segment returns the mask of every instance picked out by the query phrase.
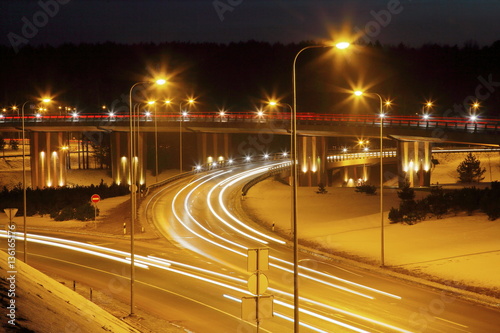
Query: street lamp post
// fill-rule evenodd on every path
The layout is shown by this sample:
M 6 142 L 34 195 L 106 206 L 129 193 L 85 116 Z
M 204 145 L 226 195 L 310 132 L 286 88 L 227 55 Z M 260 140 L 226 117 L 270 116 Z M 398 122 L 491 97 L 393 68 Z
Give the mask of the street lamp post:
M 25 155 L 25 105 L 30 101 L 26 101 L 22 106 L 21 111 L 22 133 L 22 171 L 23 193 L 23 215 L 24 237 L 24 262 L 27 263 L 27 225 L 26 221 L 27 209 L 26 183 L 26 178 Z
M 292 75 L 293 91 L 293 103 L 291 125 L 291 194 L 292 200 L 291 215 L 293 234 L 293 271 L 294 307 L 294 332 L 299 332 L 300 323 L 299 322 L 299 290 L 298 279 L 299 275 L 298 268 L 298 241 L 297 218 L 297 184 L 298 180 L 297 173 L 297 123 L 296 119 L 297 113 L 296 70 L 296 63 L 299 56 L 305 50 L 313 48 L 318 48 L 333 47 L 329 45 L 311 45 L 303 48 L 297 52 L 293 61 Z M 335 47 L 342 49 L 349 47 L 349 43 L 346 42 L 336 43 Z
M 25 108 L 26 104 L 32 102 L 28 100 L 28 101 L 24 102 L 21 108 L 22 135 L 22 172 L 23 194 L 23 219 L 24 233 L 23 238 L 24 262 L 27 263 L 27 201 L 26 174 L 26 170 L 25 161 L 26 157 L 25 146 Z M 41 100 L 44 103 L 48 103 L 52 100 L 49 98 L 45 98 Z
M 142 84 L 153 83 L 149 81 L 141 81 L 143 82 L 138 82 L 132 85 L 129 92 L 129 135 L 130 139 L 129 152 L 129 168 L 130 190 L 131 211 L 130 226 L 130 235 L 131 239 L 130 248 L 131 252 L 130 269 L 130 316 L 134 316 L 134 293 L 135 271 L 135 232 L 136 198 L 135 191 L 138 190 L 136 182 L 136 165 L 140 164 L 138 158 L 136 163 L 134 163 L 135 157 L 134 155 L 136 151 L 135 132 L 134 116 L 135 116 L 134 108 L 132 102 L 133 89 L 137 86 Z M 155 84 L 162 85 L 166 83 L 166 81 L 162 79 L 158 79 Z
M 183 160 L 182 137 L 183 139 L 182 132 L 182 124 L 184 117 L 187 113 L 186 112 L 182 110 L 183 103 L 181 102 L 179 105 L 179 160 L 180 158 L 179 166 L 179 170 L 181 174 L 183 171 Z M 184 105 L 188 104 L 191 105 L 194 103 L 194 99 L 190 99 L 184 103 Z
M 156 102 L 154 101 L 148 101 L 149 106 L 150 105 L 154 105 L 154 117 L 155 143 L 155 178 L 157 184 L 158 182 L 158 134 L 157 119 L 157 115 Z
M 290 119 L 292 123 L 293 113 L 293 109 L 291 105 L 287 103 L 280 103 L 272 100 L 268 102 L 269 105 L 273 107 L 276 106 L 284 105 L 288 107 L 290 110 Z M 291 225 L 290 232 L 293 233 L 295 227 L 293 221 L 297 220 L 292 218 L 291 221 Z M 290 144 L 290 148 L 292 149 L 293 143 L 293 138 L 291 134 Z M 290 127 L 290 132 L 292 135 L 293 130 L 293 126 L 291 122 Z M 292 208 L 294 205 L 294 197 L 292 193 L 292 204 L 291 202 Z M 293 155 L 291 155 L 291 158 L 293 158 Z
M 385 260 L 384 237 L 385 237 L 384 232 L 384 226 L 383 203 L 383 123 L 385 115 L 383 111 L 383 103 L 384 105 L 383 98 L 377 93 L 364 93 L 360 91 L 356 91 L 355 94 L 356 96 L 360 96 L 364 94 L 377 96 L 379 98 L 380 106 L 379 112 L 380 122 L 380 153 L 379 151 L 380 157 L 380 212 L 381 234 L 381 267 L 385 266 Z M 388 107 L 391 103 L 388 99 L 385 103 Z

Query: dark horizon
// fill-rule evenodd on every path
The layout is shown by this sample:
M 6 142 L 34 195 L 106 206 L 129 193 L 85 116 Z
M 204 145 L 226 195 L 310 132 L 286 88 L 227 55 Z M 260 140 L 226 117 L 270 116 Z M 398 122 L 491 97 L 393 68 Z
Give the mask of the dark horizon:
M 500 11 L 500 2 L 491 0 L 469 1 L 453 1 L 439 0 L 425 1 L 371 0 L 341 1 L 311 0 L 280 1 L 243 0 L 230 2 L 223 0 L 162 1 L 156 0 L 128 1 L 108 0 L 44 0 L 36 1 L 19 0 L 0 2 L 0 11 L 5 14 L 0 26 L 0 45 L 9 45 L 15 49 L 27 44 L 36 45 L 46 44 L 56 46 L 66 43 L 98 43 L 113 42 L 123 44 L 174 42 L 173 41 L 200 43 L 227 43 L 253 40 L 274 43 L 296 43 L 306 40 L 360 39 L 364 41 L 396 45 L 400 43 L 415 47 L 427 44 L 455 45 L 461 46 L 474 40 L 479 46 L 488 45 L 500 38 L 500 27 L 497 23 L 497 15 Z
M 28 96 L 52 95 L 59 105 L 77 107 L 79 111 L 98 112 L 101 104 L 109 105 L 127 92 L 131 84 L 156 75 L 167 75 L 170 84 L 168 89 L 156 94 L 157 99 L 167 98 L 184 99 L 189 95 L 198 97 L 200 110 L 215 111 L 220 107 L 230 111 L 246 111 L 262 106 L 267 98 L 273 97 L 291 104 L 291 76 L 293 56 L 305 44 L 273 44 L 252 41 L 227 45 L 207 43 L 177 43 L 122 45 L 113 43 L 76 45 L 24 47 L 16 54 L 10 47 L 0 47 L 0 58 L 4 66 L 0 102 L 4 108 L 24 102 Z M 477 101 L 481 103 L 480 111 L 491 116 L 500 116 L 500 66 L 497 61 L 500 57 L 500 41 L 484 47 L 473 44 L 463 47 L 428 45 L 418 48 L 398 46 L 384 47 L 377 44 L 362 47 L 354 46 L 346 52 L 332 52 L 327 49 L 308 50 L 298 62 L 298 110 L 302 112 L 333 113 L 371 113 L 376 106 L 373 100 L 360 104 L 351 98 L 353 90 L 362 89 L 373 91 L 394 100 L 393 112 L 397 114 L 413 114 L 420 112 L 425 100 L 435 101 L 434 112 L 439 113 L 458 108 L 453 114 L 465 114 L 471 103 Z

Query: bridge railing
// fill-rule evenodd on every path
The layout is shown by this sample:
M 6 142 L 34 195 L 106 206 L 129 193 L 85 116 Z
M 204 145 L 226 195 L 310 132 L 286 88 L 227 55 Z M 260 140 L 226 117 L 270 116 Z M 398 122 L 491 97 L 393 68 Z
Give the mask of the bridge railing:
M 204 123 L 266 123 L 270 122 L 279 123 L 284 127 L 290 126 L 291 114 L 279 112 L 264 113 L 260 115 L 254 112 L 233 112 L 222 115 L 216 112 L 191 112 L 185 117 L 177 113 L 159 113 L 155 116 L 142 114 L 135 117 L 142 123 L 167 122 Z M 430 129 L 438 127 L 450 130 L 459 130 L 469 132 L 499 132 L 500 119 L 494 118 L 479 118 L 473 121 L 469 119 L 456 117 L 444 117 L 434 116 L 424 119 L 420 116 L 404 116 L 390 115 L 385 117 L 383 123 L 383 127 L 405 127 L 425 129 Z M 380 118 L 376 115 L 324 114 L 308 113 L 297 113 L 297 123 L 304 125 L 321 125 L 328 126 L 332 125 L 341 126 L 380 126 Z M 82 114 L 77 116 L 69 115 L 43 115 L 38 117 L 32 114 L 25 116 L 24 120 L 26 124 L 41 123 L 45 124 L 66 123 L 88 123 L 100 125 L 109 125 L 115 123 L 129 123 L 129 114 L 116 114 L 111 116 L 107 114 Z M 16 115 L 12 116 L 2 116 L 0 118 L 0 124 L 21 124 L 22 118 Z
M 343 161 L 360 159 L 375 158 L 380 158 L 380 151 L 367 151 L 369 152 L 362 151 L 357 152 L 335 152 L 327 154 L 327 162 L 336 162 Z M 383 151 L 382 157 L 387 158 L 396 157 L 397 153 L 396 149 L 387 149 Z

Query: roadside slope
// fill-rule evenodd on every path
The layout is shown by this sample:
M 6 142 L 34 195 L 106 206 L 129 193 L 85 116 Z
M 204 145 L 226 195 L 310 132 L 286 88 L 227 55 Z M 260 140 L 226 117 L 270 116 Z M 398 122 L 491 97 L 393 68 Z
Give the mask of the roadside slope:
M 124 322 L 113 316 L 98 306 L 44 274 L 17 259 L 15 264 L 16 274 L 8 274 L 8 255 L 0 250 L 0 280 L 2 311 L 2 320 L 1 327 L 7 332 L 13 331 L 36 332 L 140 332 Z M 7 308 L 13 301 L 16 307 L 11 309 Z M 12 276 L 15 279 L 7 279 Z

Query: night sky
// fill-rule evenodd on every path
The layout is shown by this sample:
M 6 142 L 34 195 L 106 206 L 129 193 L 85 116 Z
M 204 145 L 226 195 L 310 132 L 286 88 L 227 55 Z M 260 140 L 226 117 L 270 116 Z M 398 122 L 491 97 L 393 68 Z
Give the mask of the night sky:
M 350 35 L 365 33 L 363 38 L 366 42 L 379 40 L 382 44 L 398 44 L 402 42 L 411 46 L 418 46 L 427 43 L 458 45 L 474 40 L 480 45 L 488 45 L 500 38 L 500 26 L 498 19 L 500 12 L 500 0 L 357 0 L 351 1 L 335 0 L 134 0 L 0 0 L 0 10 L 2 17 L 0 24 L 1 45 L 50 44 L 55 46 L 64 43 L 100 43 L 108 41 L 123 43 L 178 41 L 225 43 L 252 40 L 287 43 L 308 40 L 325 40 L 342 37 L 347 31 Z

